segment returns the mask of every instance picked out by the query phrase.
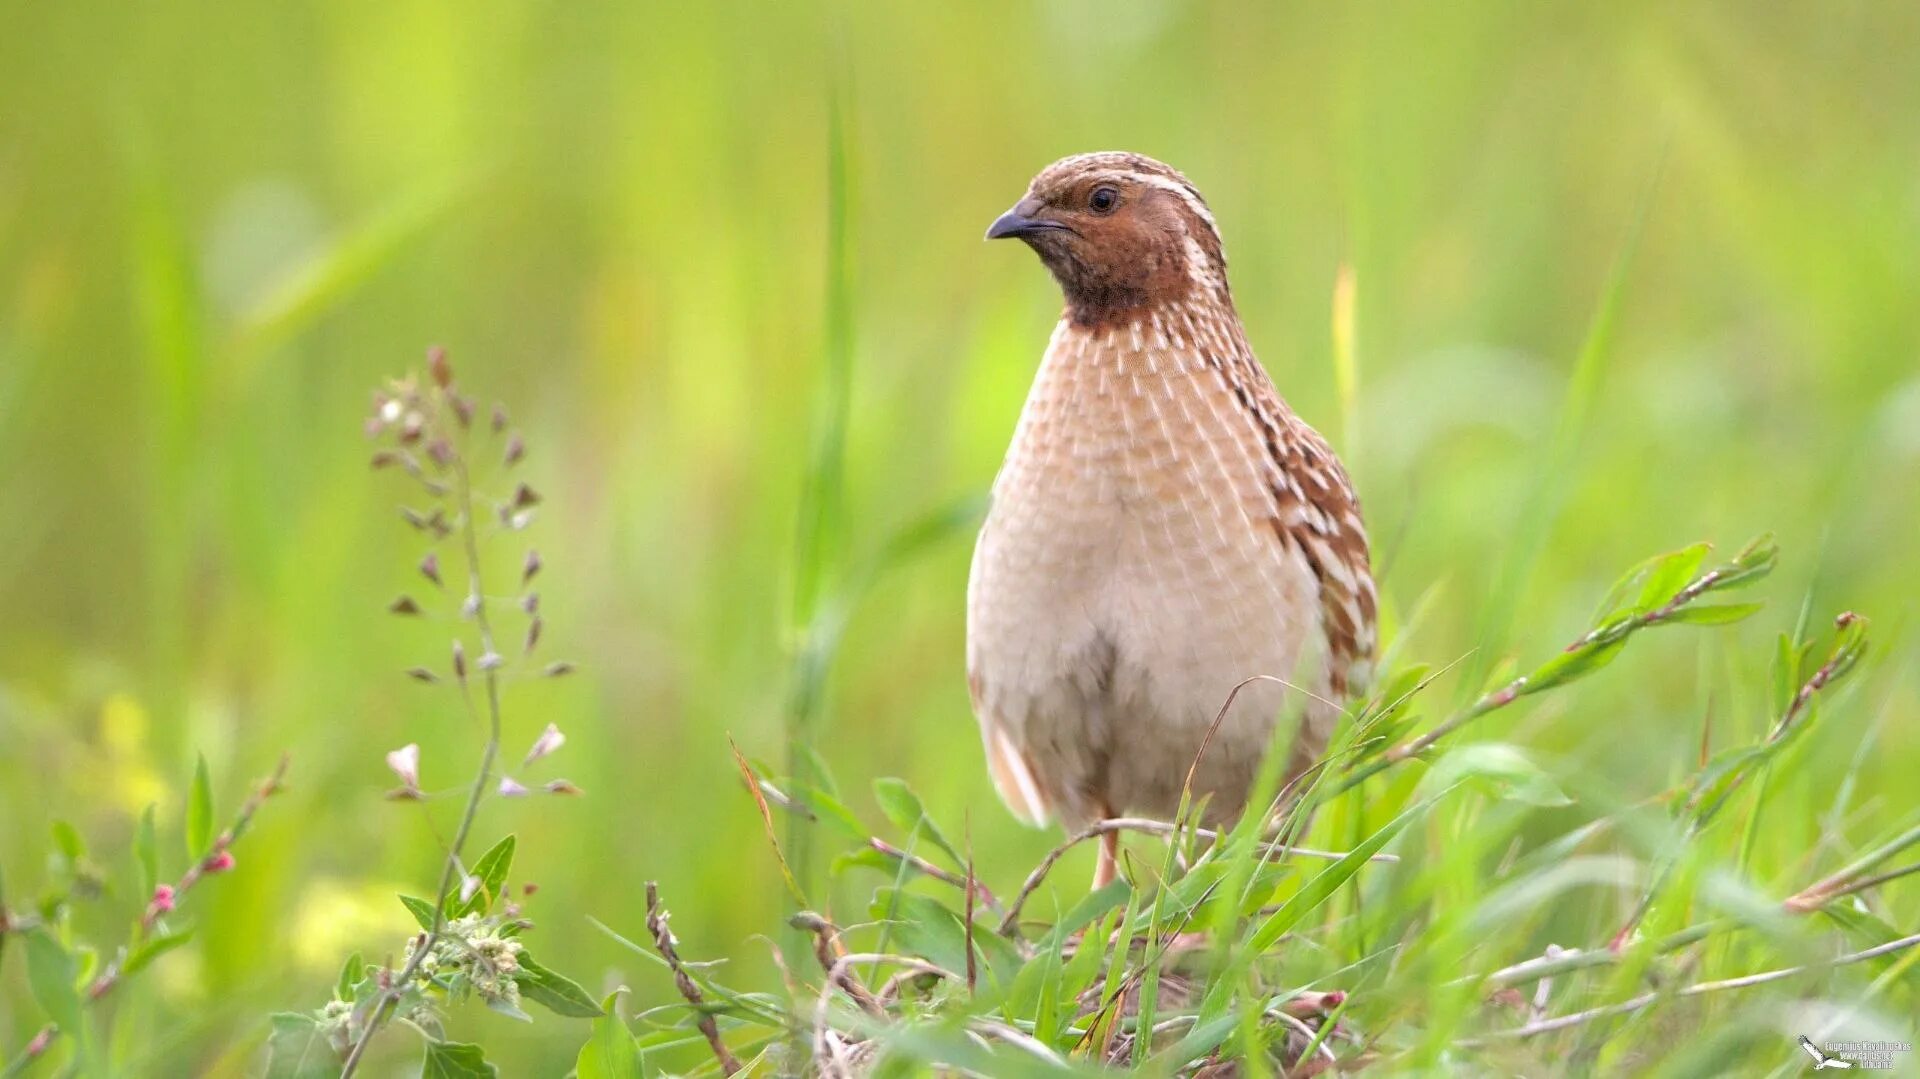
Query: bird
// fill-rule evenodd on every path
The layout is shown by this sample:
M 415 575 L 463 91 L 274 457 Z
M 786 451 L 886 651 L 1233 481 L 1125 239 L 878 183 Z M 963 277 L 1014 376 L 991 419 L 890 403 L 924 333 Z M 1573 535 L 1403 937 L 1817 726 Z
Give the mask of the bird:
M 1098 152 L 1065 157 L 1039 172 L 1017 203 L 988 227 L 986 239 L 1019 239 L 1035 252 L 1060 287 L 1064 304 L 997 473 L 971 564 L 967 596 L 966 677 L 993 784 L 1014 815 L 1038 827 L 1055 818 L 1073 835 L 1126 811 L 1171 819 L 1187 785 L 1209 824 L 1238 818 L 1277 723 L 1291 708 L 1302 717 L 1284 775 L 1298 778 L 1322 752 L 1347 702 L 1372 677 L 1377 600 L 1361 506 L 1346 471 L 1327 441 L 1291 410 L 1256 357 L 1234 305 L 1215 216 L 1194 185 L 1171 166 L 1133 152 Z M 1117 831 L 1101 830 L 1093 887 L 1111 883 L 1117 872 Z

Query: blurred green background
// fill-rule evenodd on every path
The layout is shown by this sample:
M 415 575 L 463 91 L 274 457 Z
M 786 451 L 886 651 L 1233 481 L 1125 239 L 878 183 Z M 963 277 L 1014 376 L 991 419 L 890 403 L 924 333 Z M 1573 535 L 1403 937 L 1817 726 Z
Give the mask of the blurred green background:
M 429 890 L 438 848 L 419 807 L 383 802 L 385 750 L 418 740 L 429 790 L 469 775 L 477 735 L 448 693 L 412 686 L 397 672 L 444 655 L 446 629 L 382 616 L 419 554 L 393 477 L 368 473 L 359 425 L 373 387 L 444 342 L 469 388 L 507 402 L 529 443 L 550 653 L 580 662 L 577 679 L 515 685 L 508 699 L 510 761 L 551 720 L 571 739 L 550 763 L 588 795 L 489 805 L 478 835 L 517 831 L 543 958 L 597 988 L 626 980 L 657 1003 L 666 983 L 586 924 L 589 914 L 637 936 L 643 880 L 659 879 L 688 953 L 764 965 L 783 896 L 725 742 L 780 760 L 796 513 L 825 343 L 829 99 L 845 100 L 853 351 L 843 562 L 990 482 L 1058 306 L 1053 286 L 1027 252 L 978 238 L 1042 165 L 1071 151 L 1134 148 L 1185 169 L 1218 213 L 1250 337 L 1287 398 L 1343 448 L 1365 496 L 1390 608 L 1431 600 L 1403 655 L 1540 658 L 1574 633 L 1617 570 L 1656 550 L 1777 530 L 1787 554 L 1762 617 L 1720 637 L 1676 632 L 1627 656 L 1576 699 L 1489 719 L 1487 728 L 1643 796 L 1663 788 L 1697 751 L 1703 712 L 1732 733 L 1759 729 L 1762 699 L 1706 700 L 1701 670 L 1763 668 L 1774 633 L 1848 607 L 1875 616 L 1880 655 L 1842 729 L 1813 752 L 1805 803 L 1822 810 L 1821 770 L 1843 768 L 1872 715 L 1888 716 L 1856 797 L 1865 830 L 1909 811 L 1920 745 L 1907 622 L 1920 581 L 1920 7 L 1872 3 L 1535 5 L 977 4 L 930 14 L 909 5 L 480 5 L 403 1 L 315 5 L 9 4 L 0 50 L 0 830 L 9 893 L 32 894 L 56 816 L 75 822 L 124 881 L 127 836 L 149 801 L 176 850 L 185 779 L 204 750 L 226 811 L 287 750 L 293 783 L 238 850 L 239 870 L 194 894 L 197 943 L 161 962 L 119 1006 L 152 1075 L 253 1069 L 269 1009 L 317 1007 L 348 950 L 392 951 L 409 925 L 392 892 Z M 943 821 L 967 821 L 985 878 L 1009 889 L 1055 837 L 1013 823 L 982 769 L 961 666 L 968 538 L 956 537 L 892 574 L 856 612 L 831 674 L 819 747 L 857 808 L 872 776 L 908 776 Z M 454 1030 L 483 1037 L 508 1074 L 562 1073 L 585 1031 L 563 1020 L 525 1027 L 468 1009 Z M 1590 397 L 1565 408 L 1574 360 L 1643 203 L 1646 221 Z M 1343 264 L 1356 280 L 1357 396 L 1343 402 L 1332 361 L 1332 288 Z M 0 1049 L 10 1055 L 39 1025 L 17 960 L 0 971 Z M 137 901 L 122 889 L 81 921 L 112 941 Z M 1533 505 L 1552 515 L 1533 558 L 1522 523 Z M 854 879 L 834 901 L 857 911 L 872 880 Z M 1556 436 L 1574 452 L 1543 482 Z

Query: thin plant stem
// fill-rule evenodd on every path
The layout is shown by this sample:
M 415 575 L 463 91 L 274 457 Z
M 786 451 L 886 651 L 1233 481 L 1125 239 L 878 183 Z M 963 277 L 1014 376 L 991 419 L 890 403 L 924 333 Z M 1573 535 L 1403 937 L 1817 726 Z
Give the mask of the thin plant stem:
M 1865 961 L 1920 945 L 1920 934 L 1914 934 L 1871 948 L 1843 955 L 1827 962 L 1771 970 L 1729 979 L 1691 984 L 1671 994 L 1675 997 L 1690 997 L 1709 993 L 1754 987 L 1806 973 Z M 1594 1020 L 1638 1011 L 1670 994 L 1661 992 L 1650 992 L 1625 1001 L 1539 1021 L 1479 1038 L 1467 1039 L 1454 1043 L 1460 1048 L 1479 1048 L 1498 1040 L 1526 1038 L 1571 1028 Z
M 497 651 L 485 602 L 474 606 L 474 617 L 482 646 L 481 674 L 486 686 L 488 737 L 436 890 L 434 923 L 414 949 L 409 960 L 396 977 L 389 980 L 343 1064 L 342 1079 L 351 1079 L 376 1033 L 382 1027 L 445 930 L 447 901 L 458 879 L 462 852 L 491 779 L 501 743 L 502 729 Z M 453 457 L 457 497 L 462 509 L 461 529 L 467 562 L 470 596 L 484 596 L 470 475 L 464 453 Z M 463 698 L 467 696 L 466 679 L 461 680 Z

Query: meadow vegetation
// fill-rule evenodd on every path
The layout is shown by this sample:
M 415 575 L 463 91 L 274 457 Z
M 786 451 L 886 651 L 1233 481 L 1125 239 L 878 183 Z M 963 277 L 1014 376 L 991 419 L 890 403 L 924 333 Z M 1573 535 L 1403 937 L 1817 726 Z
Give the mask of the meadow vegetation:
M 0 981 L 0 1066 L 10 1074 L 294 1075 L 391 1073 L 622 1076 L 812 1065 L 824 1074 L 913 1073 L 936 1061 L 988 1074 L 1400 1071 L 1791 1074 L 1810 1065 L 1794 1039 L 1914 1041 L 1920 1005 L 1920 737 L 1910 631 L 1920 519 L 1920 121 L 1910 77 L 1920 15 L 1886 8 L 1631 5 L 1582 13 L 1497 3 L 1410 9 L 1061 3 L 945 13 L 808 5 L 652 12 L 503 6 L 482 20 L 440 3 L 288 13 L 162 3 L 111 21 L 70 5 L 21 9 L 0 54 L 0 521 Z M 1038 166 L 1069 151 L 1125 146 L 1175 162 L 1206 190 L 1224 230 L 1239 307 L 1283 394 L 1341 448 L 1365 501 L 1384 598 L 1382 674 L 1319 768 L 1230 829 L 1125 819 L 1125 881 L 1089 895 L 1090 841 L 1015 825 L 981 766 L 960 663 L 968 540 L 1055 310 L 1032 260 L 977 240 Z M 426 341 L 450 346 L 395 385 Z

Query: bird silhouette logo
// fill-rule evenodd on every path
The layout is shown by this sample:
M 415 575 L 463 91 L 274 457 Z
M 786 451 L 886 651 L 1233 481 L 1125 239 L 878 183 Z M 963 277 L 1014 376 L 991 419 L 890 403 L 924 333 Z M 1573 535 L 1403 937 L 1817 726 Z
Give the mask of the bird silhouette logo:
M 1802 1034 L 1799 1038 L 1799 1043 L 1806 1053 L 1815 1061 L 1814 1070 L 1837 1069 L 1850 1069 L 1855 1066 L 1853 1061 L 1828 1056 L 1809 1039 Z

